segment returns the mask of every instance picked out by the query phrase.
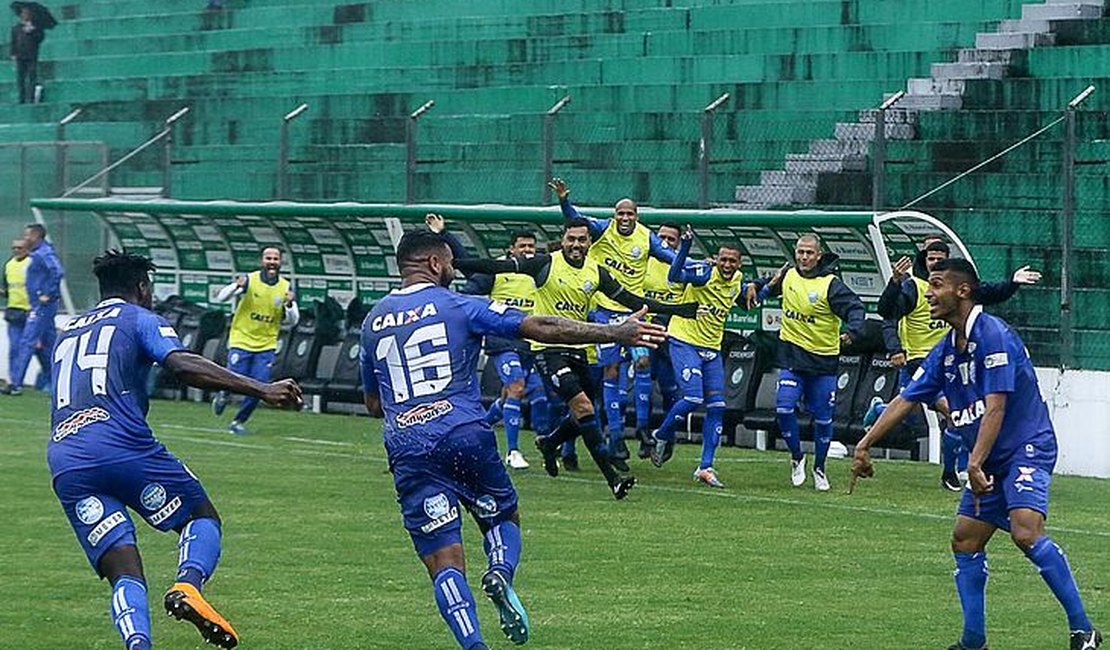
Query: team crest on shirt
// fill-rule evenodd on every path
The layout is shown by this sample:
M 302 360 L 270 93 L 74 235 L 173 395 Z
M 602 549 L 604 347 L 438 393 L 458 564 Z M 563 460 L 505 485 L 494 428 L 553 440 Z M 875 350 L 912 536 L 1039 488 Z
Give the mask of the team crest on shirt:
M 595 287 L 594 283 L 590 280 L 585 280 L 582 286 L 582 290 L 587 293 L 589 293 L 593 291 Z
M 811 304 L 815 304 L 819 301 L 819 296 L 817 292 L 808 292 L 808 299 Z
M 643 252 L 642 248 L 638 246 L 633 246 L 630 251 L 630 255 L 631 259 L 638 259 L 642 256 Z

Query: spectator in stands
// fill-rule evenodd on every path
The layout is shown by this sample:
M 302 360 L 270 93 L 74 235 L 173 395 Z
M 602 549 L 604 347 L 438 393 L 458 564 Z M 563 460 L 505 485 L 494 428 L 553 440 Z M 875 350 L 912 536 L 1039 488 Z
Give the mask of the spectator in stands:
M 25 6 L 20 13 L 20 21 L 11 27 L 10 50 L 10 56 L 16 67 L 17 83 L 19 90 L 19 103 L 33 103 L 35 99 L 35 89 L 37 85 L 37 65 L 40 46 L 44 38 L 45 34 L 41 27 L 34 23 L 31 10 Z
M 216 297 L 216 302 L 225 302 L 235 297 L 240 297 L 232 319 L 228 345 L 228 370 L 264 382 L 269 381 L 276 354 L 281 325 L 296 326 L 301 316 L 289 280 L 280 276 L 282 253 L 280 249 L 270 246 L 262 250 L 260 269 L 237 279 L 220 290 Z M 257 397 L 246 397 L 227 430 L 236 435 L 247 435 L 245 425 L 260 401 Z M 220 391 L 213 397 L 212 408 L 217 416 L 222 415 L 228 401 L 227 391 Z
M 0 276 L 0 293 L 8 298 L 3 319 L 7 322 L 7 336 L 9 343 L 9 377 L 13 376 L 18 347 L 17 343 L 21 339 L 30 309 L 30 304 L 26 288 L 26 272 L 30 262 L 26 241 L 20 238 L 12 241 L 12 256 L 6 263 Z
M 30 252 L 25 283 L 29 306 L 26 324 L 19 340 L 9 385 L 4 392 L 11 395 L 20 395 L 31 357 L 38 354 L 43 372 L 49 372 L 50 364 L 47 356 L 54 346 L 56 332 L 55 325 L 61 281 L 64 276 L 64 270 L 52 246 L 46 239 L 46 228 L 40 224 L 34 223 L 25 226 L 24 239 Z

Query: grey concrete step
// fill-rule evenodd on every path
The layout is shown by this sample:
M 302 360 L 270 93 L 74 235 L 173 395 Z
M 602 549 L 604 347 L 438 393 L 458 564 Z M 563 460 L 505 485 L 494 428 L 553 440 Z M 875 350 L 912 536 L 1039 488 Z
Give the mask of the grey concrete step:
M 870 141 L 861 139 L 849 139 L 845 140 L 827 139 L 812 140 L 809 145 L 809 153 L 817 155 L 842 155 L 847 154 L 866 155 L 870 150 Z
M 1024 32 L 1047 33 L 1052 32 L 1052 23 L 1048 20 L 1033 20 L 1032 19 L 1012 19 L 1002 20 L 999 24 L 997 32 Z
M 836 140 L 852 141 L 873 141 L 876 130 L 874 123 L 836 123 L 834 130 Z M 910 124 L 885 124 L 885 136 L 889 139 L 910 140 L 914 138 L 916 134 L 915 127 Z M 907 100 L 904 97 L 903 102 Z
M 1003 79 L 1009 64 L 984 62 L 974 63 L 958 63 L 936 63 L 931 65 L 931 74 L 934 79 Z
M 861 155 L 827 156 L 819 156 L 811 154 L 787 154 L 785 168 L 787 172 L 820 173 L 835 173 L 845 171 L 861 171 L 866 169 L 866 157 Z
M 965 92 L 966 82 L 962 79 L 941 79 L 929 77 L 931 78 L 911 78 L 907 80 L 907 93 L 911 95 L 958 94 L 961 95 Z
M 917 120 L 917 115 L 914 111 L 902 108 L 898 104 L 887 110 L 885 120 L 887 125 L 894 124 L 915 124 Z M 858 112 L 858 121 L 862 123 L 871 123 L 875 122 L 878 109 L 865 109 Z
M 918 110 L 933 111 L 940 110 L 957 110 L 962 108 L 962 97 L 957 94 L 937 94 L 915 95 L 908 94 L 902 100 L 900 104 L 908 108 L 912 108 Z
M 735 193 L 735 200 L 739 203 L 766 207 L 773 205 L 797 203 L 811 203 L 816 201 L 816 189 L 779 186 L 761 186 L 737 186 Z
M 1045 46 L 1052 46 L 1055 42 L 1055 34 L 1050 33 L 1022 32 L 1007 32 L 1003 33 L 980 33 L 976 35 L 976 49 L 983 50 L 1022 50 Z
M 1012 50 L 984 50 L 969 48 L 964 48 L 957 51 L 957 61 L 963 63 L 995 63 L 1012 64 L 1016 56 L 1016 52 Z
M 1022 6 L 1022 18 L 1032 20 L 1078 20 L 1097 19 L 1102 17 L 1104 9 L 1101 3 L 1095 4 L 1073 2 L 1069 3 L 1033 4 L 1026 4 Z
M 816 189 L 818 180 L 818 173 L 807 173 L 791 172 L 783 170 L 761 171 L 760 180 L 761 186 L 779 186 L 798 187 Z

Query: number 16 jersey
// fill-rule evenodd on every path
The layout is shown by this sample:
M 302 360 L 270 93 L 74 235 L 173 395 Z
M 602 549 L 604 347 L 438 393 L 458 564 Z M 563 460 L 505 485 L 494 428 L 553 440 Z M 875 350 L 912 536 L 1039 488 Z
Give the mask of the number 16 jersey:
M 117 299 L 109 299 L 63 326 L 51 356 L 53 386 L 51 432 L 46 451 L 53 477 L 68 471 L 121 462 L 150 455 L 162 449 L 145 420 L 148 409 L 147 380 L 152 363 L 162 363 L 172 351 L 183 349 L 173 328 L 163 319 L 145 308 Z
M 378 392 L 385 415 L 384 438 L 390 457 L 425 453 L 456 428 L 469 424 L 485 422 L 476 368 L 482 337 L 486 335 L 517 339 L 525 313 L 488 299 L 461 295 L 428 282 L 393 291 L 378 302 L 362 323 L 360 361 L 363 386 L 367 393 Z

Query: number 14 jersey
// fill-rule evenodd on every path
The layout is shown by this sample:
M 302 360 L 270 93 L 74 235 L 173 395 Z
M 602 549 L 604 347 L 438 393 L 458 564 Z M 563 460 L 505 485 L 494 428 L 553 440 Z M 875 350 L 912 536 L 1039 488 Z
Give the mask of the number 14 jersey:
M 182 348 L 176 333 L 163 318 L 142 307 L 117 299 L 109 299 L 63 326 L 51 356 L 53 386 L 51 432 L 46 451 L 53 477 L 67 471 L 126 461 L 147 456 L 162 449 L 145 420 L 148 409 L 147 380 L 152 363 L 162 363 L 171 352 Z
M 384 437 L 387 450 L 391 457 L 407 453 L 423 453 L 435 447 L 439 440 L 457 427 L 485 421 L 476 369 L 481 340 L 484 335 L 516 338 L 526 313 L 487 299 L 462 295 L 426 282 L 393 291 L 378 302 L 362 323 L 360 358 L 363 387 L 366 392 L 379 394 L 385 415 Z

